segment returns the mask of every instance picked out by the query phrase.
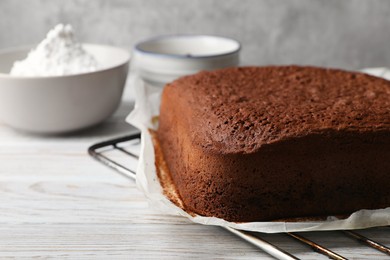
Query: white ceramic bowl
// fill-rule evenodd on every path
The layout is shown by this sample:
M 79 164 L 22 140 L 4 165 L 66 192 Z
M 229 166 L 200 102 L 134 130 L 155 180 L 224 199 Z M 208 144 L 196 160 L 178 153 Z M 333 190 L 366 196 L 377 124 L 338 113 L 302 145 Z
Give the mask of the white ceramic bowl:
M 69 132 L 82 129 L 99 123 L 111 115 L 119 106 L 128 71 L 130 55 L 128 51 L 120 48 L 90 44 L 83 44 L 84 48 L 95 57 L 101 67 L 97 71 L 73 75 L 42 77 L 24 77 L 12 76 L 8 74 L 14 62 L 25 58 L 30 48 L 9 49 L 0 52 L 0 121 L 20 130 L 44 134 L 56 134 Z
M 204 35 L 169 35 L 154 38 L 138 43 L 134 49 L 134 58 L 132 64 L 140 77 L 150 84 L 158 86 L 162 86 L 181 76 L 193 74 L 202 70 L 212 70 L 220 68 L 239 66 L 239 54 L 241 47 L 238 41 L 228 38 L 216 36 Z

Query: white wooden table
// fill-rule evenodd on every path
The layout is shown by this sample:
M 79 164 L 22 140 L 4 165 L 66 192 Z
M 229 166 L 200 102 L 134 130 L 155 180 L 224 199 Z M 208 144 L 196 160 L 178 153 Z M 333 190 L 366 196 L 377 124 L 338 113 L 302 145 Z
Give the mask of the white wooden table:
M 185 259 L 190 258 L 213 259 L 253 259 L 258 258 L 273 259 L 260 250 L 218 227 L 204 226 L 191 223 L 184 218 L 164 215 L 149 207 L 142 193 L 138 191 L 134 183 L 88 157 L 87 148 L 94 143 L 133 132 L 135 129 L 125 123 L 124 119 L 132 107 L 130 102 L 125 102 L 111 119 L 99 126 L 73 135 L 50 137 L 35 136 L 17 132 L 0 123 L 0 259 L 9 258 L 30 258 L 115 259 L 121 258 L 130 259 L 150 258 L 159 259 Z M 386 255 L 364 246 L 338 233 L 312 233 L 307 236 L 347 257 L 362 259 L 387 259 Z M 260 235 L 300 258 L 309 259 L 327 259 L 284 235 Z M 385 244 L 390 245 L 390 229 L 386 228 L 361 232 Z

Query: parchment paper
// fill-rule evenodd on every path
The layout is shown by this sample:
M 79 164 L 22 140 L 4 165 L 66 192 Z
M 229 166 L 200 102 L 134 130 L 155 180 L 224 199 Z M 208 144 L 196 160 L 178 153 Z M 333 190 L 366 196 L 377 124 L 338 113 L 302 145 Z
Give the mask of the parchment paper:
M 147 129 L 156 129 L 157 125 L 155 118 L 159 113 L 160 99 L 162 89 L 146 85 L 139 77 L 134 77 L 133 82 L 133 87 L 135 87 L 136 101 L 134 109 L 127 118 L 127 122 L 139 128 L 141 132 L 141 146 L 140 157 L 137 172 L 137 185 L 144 193 L 149 200 L 151 206 L 160 210 L 164 213 L 172 215 L 180 215 L 186 217 L 194 222 L 206 225 L 228 226 L 237 229 L 269 233 L 308 231 L 354 229 L 359 229 L 378 226 L 390 225 L 390 208 L 374 210 L 361 210 L 354 213 L 345 219 L 338 219 L 330 215 L 326 220 L 320 221 L 290 222 L 253 222 L 241 223 L 229 222 L 219 218 L 199 216 L 199 215 L 192 216 L 187 213 L 169 200 L 164 194 L 156 173 L 154 148 L 151 135 Z M 390 79 L 390 70 L 383 68 L 371 68 L 363 70 L 366 73 Z

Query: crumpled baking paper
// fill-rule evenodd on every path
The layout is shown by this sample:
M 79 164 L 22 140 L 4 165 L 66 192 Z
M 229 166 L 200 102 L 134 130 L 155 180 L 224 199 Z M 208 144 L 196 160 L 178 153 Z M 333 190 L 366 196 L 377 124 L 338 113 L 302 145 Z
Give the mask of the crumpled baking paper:
M 144 193 L 149 200 L 151 206 L 158 209 L 167 214 L 184 216 L 194 222 L 206 225 L 226 226 L 237 229 L 250 231 L 270 233 L 310 231 L 331 230 L 361 229 L 370 227 L 390 225 L 390 208 L 374 210 L 361 210 L 354 213 L 345 219 L 337 219 L 336 217 L 330 216 L 325 220 L 297 222 L 251 222 L 241 223 L 229 222 L 219 218 L 213 217 L 206 217 L 198 215 L 192 216 L 171 202 L 164 194 L 157 176 L 155 165 L 155 159 L 153 141 L 148 129 L 156 129 L 157 125 L 154 119 L 159 113 L 160 100 L 162 88 L 155 87 L 145 84 L 139 77 L 134 77 L 132 86 L 136 88 L 136 101 L 134 109 L 127 118 L 127 122 L 140 129 L 141 133 L 141 148 L 139 162 L 136 175 L 137 179 L 137 185 Z M 369 74 L 390 79 L 390 70 L 383 68 L 370 68 L 363 71 Z

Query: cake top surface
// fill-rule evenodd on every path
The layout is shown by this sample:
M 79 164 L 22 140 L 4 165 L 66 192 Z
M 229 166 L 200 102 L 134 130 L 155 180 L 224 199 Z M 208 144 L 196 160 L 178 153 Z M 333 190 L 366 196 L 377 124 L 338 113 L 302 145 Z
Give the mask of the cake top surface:
M 266 67 L 248 67 L 224 69 L 210 72 L 201 72 L 197 74 L 180 78 L 167 86 L 163 92 L 174 92 L 180 99 L 181 105 L 185 103 L 187 126 L 193 141 L 206 149 L 229 153 L 250 153 L 265 145 L 288 139 L 312 134 L 332 132 L 375 132 L 379 131 L 390 132 L 390 82 L 383 79 L 361 73 L 312 67 L 290 66 L 270 66 Z

